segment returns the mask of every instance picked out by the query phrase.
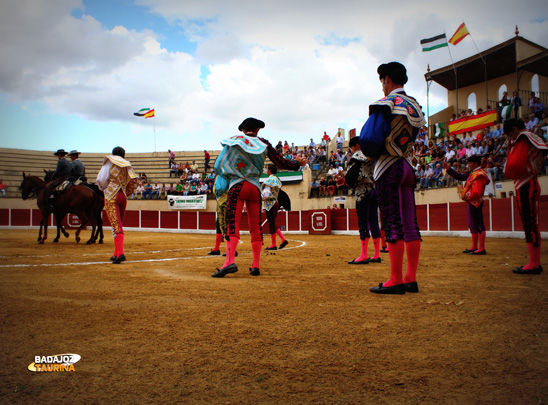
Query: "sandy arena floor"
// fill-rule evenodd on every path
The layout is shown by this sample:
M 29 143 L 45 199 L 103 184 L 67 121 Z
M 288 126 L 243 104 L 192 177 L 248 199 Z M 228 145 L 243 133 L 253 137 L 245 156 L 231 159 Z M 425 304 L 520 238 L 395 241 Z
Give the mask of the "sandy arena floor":
M 377 296 L 367 290 L 389 277 L 388 255 L 383 255 L 383 263 L 355 266 L 346 263 L 360 254 L 358 236 L 326 236 L 288 235 L 289 248 L 262 256 L 260 277 L 250 277 L 251 251 L 248 236 L 244 236 L 237 260 L 239 272 L 218 280 L 210 276 L 224 259 L 206 255 L 215 239 L 212 235 L 200 235 L 127 232 L 126 239 L 127 262 L 113 266 L 108 260 L 114 248 L 109 234 L 104 245 L 76 245 L 72 236 L 57 243 L 36 244 L 37 231 L 0 231 L 0 338 L 3 361 L 0 371 L 0 403 L 98 403 L 333 404 L 401 404 L 543 404 L 548 403 L 548 249 L 543 247 L 545 273 L 539 276 L 512 275 L 511 269 L 525 263 L 526 245 L 522 239 L 487 239 L 487 256 L 462 255 L 470 239 L 425 237 L 422 246 L 419 279 L 420 293 L 401 296 Z M 32 372 L 27 369 L 35 357 L 66 353 L 80 354 L 81 360 L 74 365 L 75 372 Z

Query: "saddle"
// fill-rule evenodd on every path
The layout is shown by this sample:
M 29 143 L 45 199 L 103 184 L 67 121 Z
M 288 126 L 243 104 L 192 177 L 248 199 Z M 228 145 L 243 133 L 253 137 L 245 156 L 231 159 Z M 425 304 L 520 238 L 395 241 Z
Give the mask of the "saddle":
M 67 190 L 73 185 L 76 184 L 66 180 L 55 187 L 54 192 L 60 193 Z

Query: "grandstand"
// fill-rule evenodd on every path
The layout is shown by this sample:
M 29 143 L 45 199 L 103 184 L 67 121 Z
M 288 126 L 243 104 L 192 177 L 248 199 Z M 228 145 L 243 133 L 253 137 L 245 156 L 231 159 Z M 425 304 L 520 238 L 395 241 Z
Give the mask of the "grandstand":
M 44 170 L 54 170 L 58 159 L 53 155 L 53 151 L 40 151 L 0 148 L 0 177 L 6 185 L 6 198 L 1 199 L 1 206 L 7 208 L 20 207 L 23 203 L 27 208 L 35 207 L 35 202 L 23 202 L 20 198 L 19 187 L 22 180 L 22 173 L 30 174 L 43 177 Z M 285 185 L 284 189 L 291 199 L 293 210 L 323 209 L 334 204 L 336 196 L 320 198 L 310 198 L 310 184 L 313 178 L 323 173 L 324 168 L 318 172 L 308 169 L 304 170 L 301 183 Z M 174 177 L 170 179 L 168 166 L 169 152 L 152 152 L 150 153 L 128 153 L 127 157 L 132 163 L 136 173 L 146 173 L 149 181 L 168 184 L 175 181 Z M 417 205 L 460 202 L 455 186 L 450 188 L 432 189 L 425 192 L 416 192 Z M 101 153 L 90 153 L 82 152 L 80 158 L 86 166 L 87 177 L 92 181 L 96 178 L 105 156 L 109 152 Z M 203 151 L 176 151 L 176 161 L 189 162 L 196 161 L 200 171 L 204 171 L 203 160 Z M 148 209 L 166 210 L 165 201 L 147 200 L 130 200 L 129 204 L 137 209 Z M 497 182 L 498 186 L 493 197 L 498 198 L 511 195 L 514 191 L 512 181 Z M 352 195 L 344 196 L 343 208 L 355 208 L 355 200 Z M 540 176 L 539 180 L 541 184 L 543 196 L 548 194 L 548 176 Z M 209 151 L 211 156 L 211 167 L 220 151 Z M 207 211 L 215 211 L 215 202 L 208 202 Z

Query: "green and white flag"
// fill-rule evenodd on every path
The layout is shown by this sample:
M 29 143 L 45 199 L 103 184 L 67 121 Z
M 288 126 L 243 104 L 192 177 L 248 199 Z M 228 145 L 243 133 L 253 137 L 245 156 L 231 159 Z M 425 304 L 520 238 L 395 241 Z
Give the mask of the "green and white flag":
M 437 123 L 434 125 L 435 129 L 435 136 L 438 137 L 442 137 L 448 134 L 447 131 L 447 124 L 445 123 Z
M 442 47 L 446 47 L 448 46 L 447 39 L 445 33 L 431 38 L 424 39 L 420 41 L 422 47 L 422 51 L 425 52 L 434 50 Z
M 511 104 L 507 104 L 509 105 L 504 106 L 499 109 L 499 113 L 501 117 L 502 120 L 504 121 L 510 118 L 511 118 L 512 109 L 513 105 Z

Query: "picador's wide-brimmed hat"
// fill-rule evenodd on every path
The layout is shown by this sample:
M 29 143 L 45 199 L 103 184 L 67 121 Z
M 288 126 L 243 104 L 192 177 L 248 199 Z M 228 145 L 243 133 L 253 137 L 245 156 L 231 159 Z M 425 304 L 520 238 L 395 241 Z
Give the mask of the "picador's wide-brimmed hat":
M 262 121 L 252 117 L 248 118 L 247 118 L 239 125 L 238 130 L 241 131 L 253 131 L 257 129 L 261 129 L 265 127 L 265 123 Z
M 72 150 L 69 154 L 70 155 L 78 155 L 82 153 L 76 150 Z
M 63 155 L 64 156 L 68 154 L 64 149 L 60 149 L 56 151 L 53 155 L 55 156 L 59 155 Z

